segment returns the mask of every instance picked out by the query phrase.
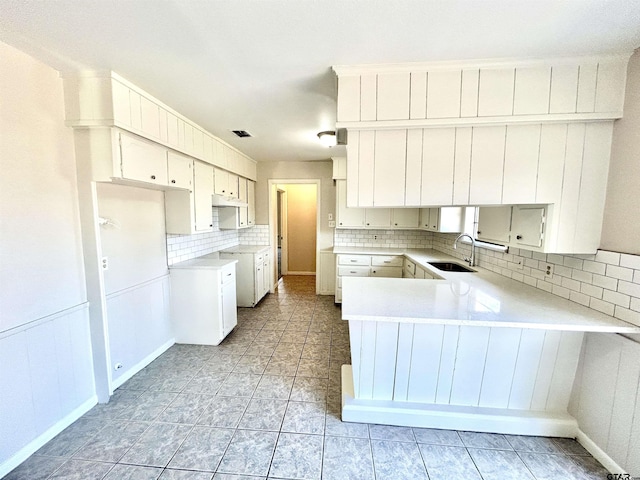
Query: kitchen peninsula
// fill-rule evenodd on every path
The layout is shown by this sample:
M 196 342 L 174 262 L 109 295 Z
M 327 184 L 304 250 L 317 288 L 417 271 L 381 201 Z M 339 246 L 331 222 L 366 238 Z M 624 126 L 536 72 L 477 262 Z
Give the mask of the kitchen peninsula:
M 341 278 L 342 318 L 349 322 L 352 364 L 343 366 L 343 396 L 342 419 L 347 421 L 518 434 L 574 437 L 579 426 L 567 410 L 585 332 L 624 333 L 640 333 L 640 328 L 564 299 L 477 267 L 471 272 L 458 273 L 439 270 L 428 263 L 436 261 L 463 262 L 433 250 L 360 249 L 337 247 L 333 251 L 340 255 L 401 255 L 429 273 L 434 279 L 390 278 L 345 276 Z

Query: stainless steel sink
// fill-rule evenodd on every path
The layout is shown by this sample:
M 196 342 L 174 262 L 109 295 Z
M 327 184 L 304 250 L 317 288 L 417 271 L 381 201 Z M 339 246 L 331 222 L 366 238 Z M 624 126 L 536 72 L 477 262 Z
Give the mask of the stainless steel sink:
M 438 269 L 443 271 L 456 272 L 470 272 L 472 273 L 476 271 L 457 263 L 451 262 L 427 262 L 431 265 Z

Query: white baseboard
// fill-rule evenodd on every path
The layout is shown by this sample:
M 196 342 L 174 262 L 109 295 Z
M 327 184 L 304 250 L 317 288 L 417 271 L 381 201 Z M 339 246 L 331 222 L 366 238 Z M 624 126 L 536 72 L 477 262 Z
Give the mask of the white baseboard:
M 621 467 L 605 452 L 581 430 L 579 428 L 576 435 L 576 440 L 597 460 L 611 473 L 622 474 L 628 473 Z
M 0 463 L 0 478 L 2 478 L 22 463 L 34 453 L 44 446 L 48 442 L 65 429 L 81 417 L 98 403 L 97 395 L 94 395 L 57 422 L 2 463 Z
M 342 365 L 342 420 L 349 422 L 371 423 L 404 426 L 485 432 L 522 435 L 530 435 L 575 438 L 577 431 L 577 422 L 571 415 L 564 413 L 538 412 L 521 410 L 421 403 L 379 400 L 359 400 L 354 398 L 351 365 Z
M 111 389 L 111 395 L 114 390 L 118 388 L 128 380 L 158 357 L 176 343 L 174 338 L 171 338 L 170 340 L 155 350 L 129 369 L 120 377 L 112 382 Z

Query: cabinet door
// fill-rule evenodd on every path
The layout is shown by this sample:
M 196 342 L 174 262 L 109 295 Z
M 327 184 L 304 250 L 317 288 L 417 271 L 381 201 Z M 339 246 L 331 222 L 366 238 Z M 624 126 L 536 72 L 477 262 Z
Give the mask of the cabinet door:
M 374 189 L 374 196 L 373 205 L 384 207 L 405 206 L 405 184 L 407 137 L 407 130 L 382 130 L 375 132 Z
M 540 207 L 514 206 L 512 213 L 512 243 L 518 245 L 536 247 L 541 247 L 543 242 L 543 232 L 545 217 L 545 207 Z
M 265 287 L 264 282 L 265 278 L 264 271 L 264 265 L 263 261 L 255 265 L 254 283 L 255 281 L 255 294 L 254 305 L 262 298 Z
M 228 196 L 229 194 L 229 174 L 227 171 L 215 168 L 214 167 L 215 180 L 215 184 L 214 188 L 215 194 L 219 195 Z
M 337 199 L 337 223 L 338 227 L 346 228 L 351 227 L 362 227 L 364 224 L 364 209 L 358 208 L 348 208 L 346 205 L 346 181 L 338 180 L 336 181 Z
M 122 178 L 148 183 L 160 185 L 168 185 L 166 149 L 158 145 L 144 141 L 130 135 L 120 134 L 121 172 Z
M 221 290 L 221 302 L 222 306 L 221 310 L 222 316 L 221 320 L 223 332 L 223 337 L 227 335 L 237 324 L 236 286 L 235 274 L 230 272 L 223 272 L 223 276 Z M 231 280 L 225 280 L 230 274 L 233 279 Z
M 239 176 L 232 173 L 228 173 L 228 195 L 232 197 L 239 198 Z
M 424 230 L 434 230 L 438 225 L 432 226 L 431 221 L 431 214 L 432 208 L 421 208 L 420 211 L 420 228 Z
M 247 202 L 247 193 L 248 195 L 247 188 L 248 188 L 247 183 L 247 179 L 239 176 L 238 181 L 238 197 L 240 201 Z
M 265 259 L 263 265 L 263 285 L 262 296 L 266 295 L 270 290 L 270 280 L 269 282 L 270 275 L 271 265 L 269 256 L 265 254 Z
M 168 177 L 168 185 L 179 188 L 189 189 L 192 187 L 193 177 L 193 160 L 188 157 L 174 153 L 175 152 L 167 151 Z
M 454 179 L 454 165 L 456 138 L 456 128 L 437 128 L 435 129 L 425 129 L 423 137 L 422 168 L 421 205 L 448 205 L 452 204 Z
M 255 182 L 248 179 L 247 184 L 247 201 L 248 205 L 247 220 L 247 225 L 251 226 L 255 225 Z
M 479 207 L 477 239 L 494 243 L 504 244 L 509 243 L 510 239 L 511 221 L 511 206 L 502 206 L 500 207 Z
M 397 228 L 418 228 L 420 225 L 420 221 L 419 216 L 420 210 L 413 208 L 400 208 L 396 209 L 392 209 L 392 227 Z
M 204 163 L 196 161 L 194 164 L 194 195 L 195 227 L 195 231 L 206 231 L 212 229 L 212 196 L 214 189 L 214 182 L 213 167 Z
M 391 224 L 391 210 L 387 208 L 366 208 L 365 211 L 365 226 L 372 228 L 389 228 Z
M 474 127 L 472 134 L 470 189 L 469 201 L 470 205 L 495 204 L 500 204 L 502 200 L 503 176 L 504 166 L 505 126 L 492 126 L 490 127 Z

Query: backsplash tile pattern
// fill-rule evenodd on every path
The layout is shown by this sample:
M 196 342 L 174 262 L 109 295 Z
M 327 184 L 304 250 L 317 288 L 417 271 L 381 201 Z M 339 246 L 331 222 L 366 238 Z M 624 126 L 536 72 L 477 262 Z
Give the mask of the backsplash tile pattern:
M 527 284 L 636 325 L 640 325 L 640 256 L 600 250 L 595 255 L 569 255 L 547 254 L 514 248 L 510 248 L 508 254 L 481 248 L 476 249 L 477 265 L 499 274 Z M 452 249 L 456 234 L 433 234 L 432 248 L 458 258 L 469 256 L 470 244 L 459 244 L 457 251 Z M 546 275 L 547 265 L 551 265 L 552 275 Z
M 334 236 L 334 246 L 361 247 L 376 247 L 399 248 L 431 248 L 433 234 L 429 232 L 417 230 L 388 230 L 336 229 Z
M 237 230 L 219 230 L 218 212 L 218 208 L 212 208 L 213 231 L 205 233 L 189 235 L 185 235 L 167 234 L 167 251 L 168 265 L 172 265 L 175 263 L 211 253 L 217 251 L 235 246 L 239 244 L 239 235 Z
M 239 238 L 239 243 L 243 245 L 270 245 L 269 229 L 269 225 L 254 225 L 253 227 L 241 230 L 238 232 Z

